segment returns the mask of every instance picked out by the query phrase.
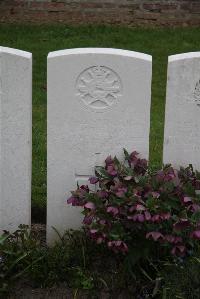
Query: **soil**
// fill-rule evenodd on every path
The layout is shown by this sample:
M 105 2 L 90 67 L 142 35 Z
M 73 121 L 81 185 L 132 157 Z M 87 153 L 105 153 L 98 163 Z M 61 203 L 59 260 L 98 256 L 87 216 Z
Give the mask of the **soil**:
M 92 295 L 85 291 L 79 291 L 81 290 L 76 291 L 69 288 L 66 284 L 62 284 L 58 287 L 48 288 L 34 288 L 30 281 L 19 281 L 10 294 L 8 299 L 98 299 L 128 299 L 130 298 L 128 294 L 122 293 L 119 294 L 119 292 L 111 294 L 103 289 L 100 294 Z M 31 227 L 32 231 L 37 234 L 38 239 L 40 239 L 42 243 L 46 246 L 46 225 L 39 223 L 34 223 Z
M 118 290 L 120 289 L 114 290 L 111 294 L 107 289 L 103 289 L 100 293 L 95 292 L 94 294 L 88 293 L 87 291 L 79 290 L 74 290 L 70 289 L 66 283 L 62 283 L 59 287 L 56 286 L 52 288 L 34 288 L 30 281 L 20 280 L 15 286 L 7 298 L 10 299 L 132 299 L 134 298 L 128 294 L 127 290 Z M 34 233 L 44 246 L 46 246 L 46 224 L 36 223 L 32 223 L 31 228 L 32 232 Z M 148 297 L 136 296 L 138 297 L 133 299 L 144 299 Z
M 119 294 L 115 293 L 111 294 L 109 292 L 103 291 L 102 290 L 100 294 L 93 295 L 83 291 L 74 291 L 68 288 L 67 285 L 63 285 L 59 287 L 51 288 L 47 288 L 43 289 L 39 288 L 34 288 L 27 282 L 20 282 L 14 289 L 13 291 L 8 298 L 9 299 L 98 299 L 131 299 L 129 295 L 125 292 Z

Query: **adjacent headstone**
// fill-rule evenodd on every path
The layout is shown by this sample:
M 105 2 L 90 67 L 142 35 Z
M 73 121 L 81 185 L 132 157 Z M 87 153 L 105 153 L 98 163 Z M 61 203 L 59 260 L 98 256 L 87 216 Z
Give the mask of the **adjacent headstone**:
M 32 111 L 32 58 L 31 53 L 8 48 L 0 47 L 0 230 L 6 230 L 13 231 L 21 224 L 30 224 L 31 194 L 31 153 Z
M 129 151 L 136 150 L 141 153 L 141 157 L 148 158 L 149 145 L 150 112 L 151 92 L 152 58 L 148 55 L 130 51 L 114 49 L 84 48 L 86 49 L 73 49 L 53 52 L 48 55 L 48 193 L 47 216 L 47 238 L 49 243 L 56 238 L 56 234 L 52 227 L 56 228 L 61 234 L 67 229 L 74 228 L 80 228 L 82 218 L 78 207 L 72 207 L 65 202 L 70 195 L 70 191 L 75 189 L 78 184 L 88 184 L 88 178 L 94 174 L 94 167 L 103 163 L 108 154 L 123 156 L 123 147 Z
M 164 151 L 163 160 L 164 164 L 171 163 L 176 167 L 185 166 L 189 164 L 193 164 L 194 168 L 200 170 L 200 52 L 196 52 L 192 53 L 188 53 L 170 56 L 168 64 L 168 75 L 167 90 L 166 107 L 165 122 L 164 145 Z

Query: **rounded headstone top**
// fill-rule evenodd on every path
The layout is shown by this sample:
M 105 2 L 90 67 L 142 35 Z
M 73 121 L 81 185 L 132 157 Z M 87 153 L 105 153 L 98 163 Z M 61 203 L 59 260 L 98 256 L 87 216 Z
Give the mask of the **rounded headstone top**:
M 23 57 L 31 59 L 30 58 L 32 57 L 32 53 L 16 49 L 5 47 L 0 46 L 0 53 L 5 53 L 9 54 Z
M 190 52 L 188 53 L 183 53 L 169 56 L 168 58 L 168 62 L 172 62 L 180 60 L 191 59 L 196 58 L 200 58 L 200 52 Z
M 74 49 L 68 49 L 51 52 L 48 54 L 48 58 L 53 58 L 62 56 L 73 55 L 92 54 L 118 55 L 136 58 L 137 59 L 145 60 L 151 62 L 152 60 L 152 56 L 150 55 L 137 52 L 128 50 L 117 49 L 113 48 L 76 48 Z

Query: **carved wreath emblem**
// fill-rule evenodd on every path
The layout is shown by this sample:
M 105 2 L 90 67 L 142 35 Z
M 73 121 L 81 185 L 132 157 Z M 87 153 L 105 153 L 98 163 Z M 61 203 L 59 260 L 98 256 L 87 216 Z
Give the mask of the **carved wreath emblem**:
M 111 106 L 116 103 L 119 96 L 122 90 L 121 80 L 117 74 L 111 69 L 104 66 L 93 66 L 83 71 L 79 76 L 77 80 L 76 86 L 79 96 L 86 105 L 98 110 L 102 110 Z
M 199 107 L 200 105 L 200 79 L 196 84 L 193 96 L 194 100 Z

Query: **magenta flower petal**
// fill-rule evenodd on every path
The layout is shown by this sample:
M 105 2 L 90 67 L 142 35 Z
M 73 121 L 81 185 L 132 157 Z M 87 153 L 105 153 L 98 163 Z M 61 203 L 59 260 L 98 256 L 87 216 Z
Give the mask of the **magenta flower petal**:
M 109 193 L 103 190 L 99 190 L 101 191 L 97 191 L 97 193 L 98 197 L 103 198 L 101 199 L 106 198 L 107 198 L 109 194 L 107 194 Z
M 157 223 L 161 221 L 162 219 L 161 215 L 157 214 L 155 215 L 153 215 L 151 219 L 152 222 L 157 222 Z
M 191 234 L 191 238 L 192 237 L 195 239 L 200 240 L 200 230 L 195 230 L 197 231 L 193 231 Z
M 165 237 L 164 237 L 166 241 L 169 241 L 167 242 L 175 244 L 182 243 L 183 239 L 182 241 L 182 237 L 175 236 L 171 235 L 165 235 Z
M 150 219 L 151 221 L 151 214 L 147 211 L 144 212 L 145 220 L 149 221 Z
M 143 214 L 136 214 L 132 216 L 130 216 L 126 217 L 130 220 L 137 221 L 141 223 L 145 221 L 145 218 Z
M 135 205 L 134 205 L 130 207 L 129 210 L 131 212 L 135 211 Z
M 182 237 L 175 236 L 177 237 L 174 238 L 174 242 L 172 243 L 176 244 L 181 243 L 183 242 Z
M 117 171 L 115 169 L 113 165 L 109 165 L 107 168 L 108 175 L 109 174 L 112 176 L 116 176 L 117 175 Z
M 106 225 L 107 221 L 106 223 L 106 220 L 102 219 L 99 221 L 99 224 L 104 225 Z
M 171 218 L 171 214 L 168 212 L 166 213 L 161 213 L 160 215 L 163 220 L 169 220 Z
M 189 205 L 187 208 L 188 210 L 192 212 L 196 212 L 200 210 L 200 206 L 197 204 L 191 204 L 193 205 Z
M 164 237 L 166 241 L 170 242 L 168 243 L 173 243 L 175 238 L 173 235 L 165 235 L 165 237 Z
M 184 204 L 188 204 L 192 203 L 192 199 L 190 197 L 186 196 L 184 196 L 182 200 L 182 201 Z
M 160 232 L 156 232 L 152 231 L 154 232 L 150 232 L 146 234 L 146 238 L 149 239 L 153 239 L 155 241 L 163 240 L 164 238 L 164 237 Z
M 89 225 L 92 223 L 93 217 L 94 216 L 85 216 L 83 222 L 84 224 Z
M 171 251 L 172 254 L 176 256 L 180 256 L 183 257 L 184 256 L 186 251 L 186 247 L 183 245 L 177 245 L 173 247 Z
M 125 242 L 121 241 L 122 240 L 119 240 L 115 241 L 110 241 L 108 242 L 108 246 L 109 248 L 115 250 L 113 251 L 118 252 L 127 253 L 128 251 L 128 247 Z
M 135 206 L 135 210 L 138 211 L 145 211 L 146 209 L 143 205 L 139 204 L 136 204 Z
M 106 165 L 107 166 L 113 164 L 113 160 L 111 156 L 108 156 L 105 161 Z
M 173 226 L 176 231 L 180 231 L 185 229 L 186 228 L 190 226 L 190 221 L 189 223 L 188 219 L 180 219 L 180 220 L 173 225 Z
M 99 179 L 96 177 L 90 177 L 89 180 L 90 184 L 94 184 L 98 183 Z
M 119 198 L 120 196 L 120 198 L 124 196 L 127 191 L 127 188 L 125 187 L 121 187 L 123 188 L 118 188 L 116 193 L 115 193 Z
M 142 223 L 143 222 L 145 221 L 145 218 L 143 214 L 139 214 L 138 217 L 138 221 Z
M 93 234 L 95 234 L 99 231 L 95 229 L 94 229 L 90 229 L 90 233 Z
M 76 201 L 76 198 L 72 196 L 73 197 L 68 198 L 67 201 L 68 204 L 72 204 L 75 199 Z
M 110 207 L 107 208 L 107 212 L 113 214 L 114 216 L 118 214 L 119 212 L 118 208 L 110 206 Z
M 94 203 L 90 202 L 87 203 L 83 206 L 88 209 L 93 210 L 95 209 L 95 207 Z
M 80 202 L 78 198 L 71 196 L 68 200 L 67 198 L 67 203 L 70 204 L 72 204 L 72 206 L 79 206 L 80 204 Z

